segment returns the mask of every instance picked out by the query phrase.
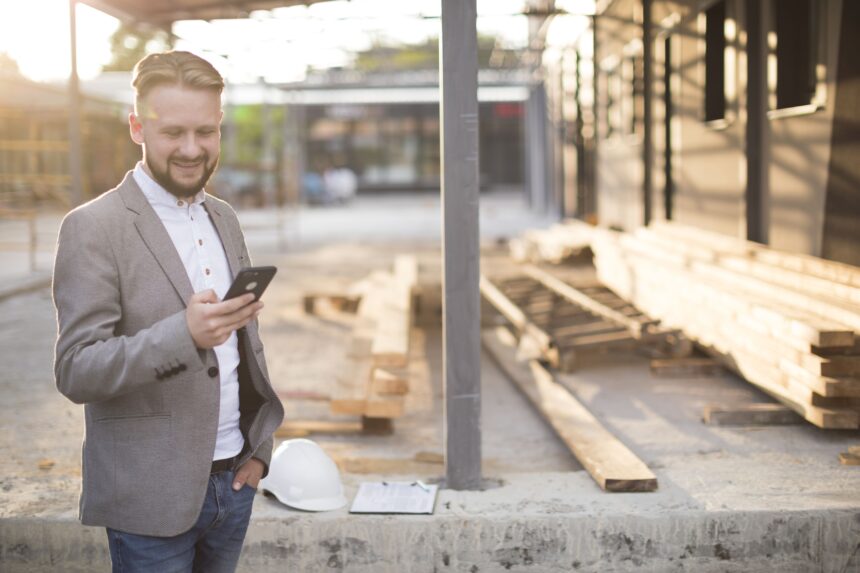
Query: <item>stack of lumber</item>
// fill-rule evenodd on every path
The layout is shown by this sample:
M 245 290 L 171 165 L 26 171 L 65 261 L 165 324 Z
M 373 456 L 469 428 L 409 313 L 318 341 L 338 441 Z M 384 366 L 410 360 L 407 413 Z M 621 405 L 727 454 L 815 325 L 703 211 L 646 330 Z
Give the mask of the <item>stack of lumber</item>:
M 758 244 L 671 223 L 662 223 L 627 234 L 604 230 L 595 231 L 592 246 L 600 280 L 665 325 L 678 328 L 743 377 L 787 405 L 811 423 L 823 428 L 860 428 L 860 347 L 854 333 L 860 329 L 860 268 L 806 256 L 775 251 Z
M 527 231 L 521 236 L 511 240 L 509 244 L 511 256 L 516 262 L 545 262 L 557 264 L 581 257 L 585 257 L 590 255 L 589 247 L 591 238 L 589 225 L 579 222 L 558 223 L 546 229 L 534 230 Z
M 594 284 L 571 284 L 546 271 L 531 265 L 523 265 L 519 274 L 503 280 L 481 277 L 480 288 L 482 295 L 504 318 L 513 328 L 518 337 L 527 342 L 520 350 L 526 354 L 538 356 L 554 367 L 569 373 L 578 367 L 583 355 L 620 347 L 628 348 L 643 344 L 667 346 L 680 341 L 677 331 L 664 329 L 655 321 L 602 285 Z
M 335 414 L 359 415 L 365 418 L 391 420 L 404 414 L 404 398 L 409 389 L 408 366 L 411 352 L 410 343 L 413 318 L 414 297 L 417 287 L 418 266 L 414 256 L 403 255 L 396 258 L 393 272 L 374 272 L 350 292 L 360 291 L 357 313 L 345 359 L 330 401 L 330 411 Z

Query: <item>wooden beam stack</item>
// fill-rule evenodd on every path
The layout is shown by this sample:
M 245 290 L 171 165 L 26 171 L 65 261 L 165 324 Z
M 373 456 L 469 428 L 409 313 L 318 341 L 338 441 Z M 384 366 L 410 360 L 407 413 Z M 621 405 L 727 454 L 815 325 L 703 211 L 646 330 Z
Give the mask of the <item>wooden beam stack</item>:
M 559 223 L 546 229 L 526 231 L 522 236 L 511 240 L 509 244 L 511 256 L 516 262 L 547 262 L 557 264 L 581 257 L 591 256 L 589 248 L 591 236 L 587 225 Z
M 822 428 L 860 428 L 860 347 L 854 335 L 860 328 L 860 269 L 812 257 L 774 251 L 761 245 L 670 223 L 662 223 L 627 234 L 595 229 L 592 247 L 600 280 L 647 313 L 671 327 L 679 328 L 743 377 L 793 409 L 810 422 Z
M 409 377 L 407 369 L 411 355 L 418 351 L 410 348 L 414 296 L 417 288 L 418 265 L 414 256 L 403 255 L 396 258 L 393 273 L 374 272 L 357 286 L 361 296 L 346 358 L 330 402 L 330 411 L 335 414 L 359 415 L 364 418 L 392 420 L 404 414 L 404 398 L 409 389 Z

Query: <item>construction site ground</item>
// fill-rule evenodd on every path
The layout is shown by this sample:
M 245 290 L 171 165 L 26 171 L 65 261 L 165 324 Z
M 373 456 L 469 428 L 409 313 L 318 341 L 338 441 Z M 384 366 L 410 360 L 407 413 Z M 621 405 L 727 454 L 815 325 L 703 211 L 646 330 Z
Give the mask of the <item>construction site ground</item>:
M 860 431 L 824 431 L 807 424 L 766 427 L 705 426 L 700 419 L 705 405 L 771 401 L 769 397 L 730 374 L 704 378 L 660 378 L 652 376 L 646 356 L 618 351 L 589 357 L 578 371 L 558 377 L 602 422 L 655 472 L 660 486 L 654 493 L 604 493 L 547 425 L 485 353 L 482 359 L 482 468 L 488 486 L 482 491 L 440 490 L 433 515 L 350 515 L 347 508 L 319 514 L 292 510 L 259 493 L 239 571 L 457 572 L 664 571 L 860 572 L 860 467 L 840 466 L 837 454 L 860 442 Z M 0 252 L 0 298 L 0 316 L 0 571 L 109 571 L 105 530 L 80 526 L 77 519 L 83 410 L 56 392 L 51 371 L 56 325 L 49 290 L 45 287 L 59 215 L 39 218 L 39 252 L 34 273 L 22 248 Z M 375 269 L 388 268 L 397 253 L 416 253 L 423 281 L 440 280 L 440 200 L 434 195 L 361 196 L 351 205 L 293 211 L 280 215 L 258 211 L 240 213 L 255 264 L 276 264 L 280 271 L 266 294 L 261 324 L 272 383 L 284 398 L 287 420 L 335 420 L 326 403 L 350 333 L 349 317 L 305 315 L 301 296 L 307 292 L 340 292 Z M 432 481 L 444 476 L 444 424 L 441 328 L 429 325 L 412 338 L 425 348 L 424 376 L 409 389 L 404 417 L 395 421 L 393 435 L 311 435 L 339 464 L 348 499 L 363 480 Z M 492 193 L 482 196 L 481 236 L 487 252 L 498 253 L 498 240 L 553 221 L 531 213 L 516 193 Z M 13 222 L 0 222 L 0 236 L 17 236 Z

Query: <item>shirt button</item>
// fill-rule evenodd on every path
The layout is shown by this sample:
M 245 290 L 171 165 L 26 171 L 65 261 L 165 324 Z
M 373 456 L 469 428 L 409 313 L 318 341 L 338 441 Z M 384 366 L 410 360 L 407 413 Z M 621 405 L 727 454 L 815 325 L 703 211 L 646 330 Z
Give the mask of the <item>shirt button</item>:
M 208 269 L 205 269 L 205 273 L 207 276 L 211 274 L 211 273 L 210 269 L 206 268 Z
M 212 378 L 213 378 L 217 377 L 219 373 L 219 369 L 218 368 L 213 366 L 208 369 L 208 375 Z
M 198 241 L 199 245 L 201 245 L 202 247 L 203 243 L 202 239 L 199 239 Z
M 184 206 L 184 202 L 182 200 L 178 200 L 177 203 L 178 206 L 180 207 Z

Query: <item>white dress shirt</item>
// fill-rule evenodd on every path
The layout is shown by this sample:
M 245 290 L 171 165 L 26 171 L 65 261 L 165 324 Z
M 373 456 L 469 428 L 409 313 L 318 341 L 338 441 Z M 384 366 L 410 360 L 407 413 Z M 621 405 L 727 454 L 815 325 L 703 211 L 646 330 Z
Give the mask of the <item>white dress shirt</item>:
M 171 194 L 149 176 L 143 168 L 142 162 L 138 162 L 132 174 L 166 229 L 182 261 L 195 293 L 212 288 L 220 299 L 225 295 L 233 279 L 221 240 L 204 206 L 205 194 L 203 190 L 199 191 L 190 203 Z M 245 442 L 239 427 L 240 420 L 238 370 L 240 360 L 237 335 L 234 331 L 226 342 L 214 348 L 220 372 L 220 406 L 218 432 L 213 460 L 229 458 L 240 453 Z

